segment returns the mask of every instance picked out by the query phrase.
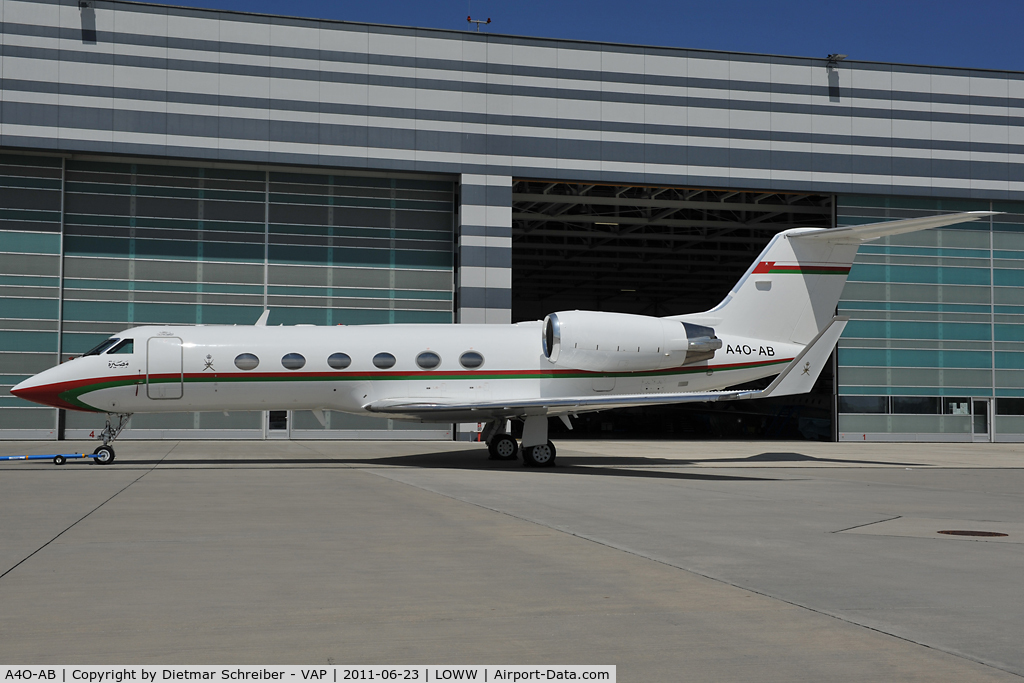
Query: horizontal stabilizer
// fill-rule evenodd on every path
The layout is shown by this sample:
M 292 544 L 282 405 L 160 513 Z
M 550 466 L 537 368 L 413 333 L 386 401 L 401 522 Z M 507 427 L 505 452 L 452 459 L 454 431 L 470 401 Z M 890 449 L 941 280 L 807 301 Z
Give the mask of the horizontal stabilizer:
M 791 238 L 842 243 L 858 243 L 883 237 L 978 220 L 1002 213 L 991 211 L 972 211 L 959 213 L 883 222 L 791 234 Z

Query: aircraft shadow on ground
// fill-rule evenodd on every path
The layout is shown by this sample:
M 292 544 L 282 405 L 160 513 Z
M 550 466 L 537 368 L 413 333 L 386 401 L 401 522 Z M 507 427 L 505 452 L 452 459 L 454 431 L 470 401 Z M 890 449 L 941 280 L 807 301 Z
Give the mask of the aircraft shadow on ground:
M 902 466 L 925 467 L 930 465 L 919 463 L 908 463 L 888 461 L 859 460 L 830 458 L 821 458 L 793 452 L 767 452 L 746 457 L 728 458 L 707 458 L 669 459 L 663 458 L 603 456 L 560 456 L 560 461 L 569 461 L 573 464 L 582 465 L 650 466 L 679 466 L 700 465 L 706 463 L 776 463 L 795 462 Z
M 929 466 L 921 463 L 910 463 L 887 461 L 862 460 L 831 458 L 821 458 L 793 452 L 767 452 L 745 458 L 723 459 L 716 459 L 715 462 L 810 462 L 846 464 L 880 465 L 903 466 L 918 466 L 922 467 Z
M 166 466 L 207 468 L 214 467 L 291 466 L 343 465 L 370 468 L 378 466 L 486 471 L 504 470 L 543 474 L 564 474 L 662 479 L 718 481 L 775 481 L 770 477 L 684 472 L 669 472 L 651 469 L 619 469 L 630 466 L 659 467 L 686 465 L 691 462 L 657 458 L 625 457 L 582 458 L 573 456 L 560 457 L 555 468 L 524 468 L 521 461 L 501 461 L 487 460 L 486 451 L 449 451 L 436 453 L 374 458 L 316 457 L 236 458 L 182 459 L 172 458 L 137 460 L 123 460 L 124 466 Z

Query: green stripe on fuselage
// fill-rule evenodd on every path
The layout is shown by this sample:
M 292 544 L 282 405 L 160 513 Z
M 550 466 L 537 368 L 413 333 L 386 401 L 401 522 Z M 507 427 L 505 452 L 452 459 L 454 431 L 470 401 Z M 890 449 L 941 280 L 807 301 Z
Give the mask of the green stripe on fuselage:
M 383 373 L 367 377 L 348 374 L 307 374 L 271 377 L 245 374 L 184 376 L 184 383 L 278 382 L 355 381 L 395 381 L 419 379 L 447 380 L 512 379 L 557 379 L 651 377 L 727 371 L 763 367 L 790 362 L 790 358 L 740 364 L 734 367 L 701 367 L 635 372 L 600 373 L 584 371 L 563 372 L 527 371 L 515 374 L 509 374 L 481 372 L 470 375 L 445 373 L 413 374 Z M 95 412 L 109 412 L 89 405 L 79 398 L 84 394 L 108 388 L 133 385 L 139 382 L 136 377 L 101 381 L 62 392 L 59 396 L 62 400 L 83 410 Z M 176 383 L 176 378 L 155 378 L 150 384 Z

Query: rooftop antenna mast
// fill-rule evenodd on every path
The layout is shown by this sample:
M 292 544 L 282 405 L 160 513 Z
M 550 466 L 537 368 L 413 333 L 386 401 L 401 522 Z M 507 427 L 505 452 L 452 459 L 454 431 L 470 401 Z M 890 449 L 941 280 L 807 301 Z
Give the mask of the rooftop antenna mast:
M 491 18 L 487 18 L 486 20 L 472 20 L 471 15 L 467 17 L 467 22 L 477 24 L 476 28 L 477 32 L 480 32 L 480 24 L 491 24 Z

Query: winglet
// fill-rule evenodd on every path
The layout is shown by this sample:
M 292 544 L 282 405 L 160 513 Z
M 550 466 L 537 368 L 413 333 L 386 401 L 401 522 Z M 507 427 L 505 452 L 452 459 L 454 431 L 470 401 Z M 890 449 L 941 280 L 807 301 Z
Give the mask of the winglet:
M 259 318 L 254 325 L 257 326 L 266 326 L 268 318 L 270 313 L 269 309 L 265 309 Z
M 785 368 L 765 390 L 742 398 L 762 398 L 770 396 L 782 396 L 806 393 L 810 391 L 828 360 L 849 319 L 845 316 L 835 316 L 829 323 Z

